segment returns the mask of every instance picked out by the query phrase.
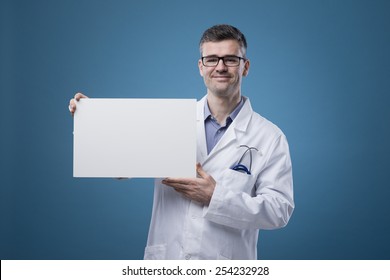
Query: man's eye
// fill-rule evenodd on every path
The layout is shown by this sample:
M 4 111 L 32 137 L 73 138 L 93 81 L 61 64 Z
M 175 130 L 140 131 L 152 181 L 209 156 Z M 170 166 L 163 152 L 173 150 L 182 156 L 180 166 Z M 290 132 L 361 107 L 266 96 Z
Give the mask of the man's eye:
M 237 58 L 233 57 L 226 57 L 225 60 L 227 62 L 233 62 L 233 63 L 237 62 Z
M 206 61 L 212 63 L 214 63 L 218 61 L 218 58 L 207 58 Z

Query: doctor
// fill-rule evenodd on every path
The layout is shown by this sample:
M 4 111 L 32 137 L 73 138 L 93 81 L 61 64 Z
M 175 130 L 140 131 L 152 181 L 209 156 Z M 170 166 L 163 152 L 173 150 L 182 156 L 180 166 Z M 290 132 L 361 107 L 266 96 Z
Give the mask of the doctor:
M 257 244 L 259 229 L 274 229 L 284 227 L 288 222 L 294 209 L 293 194 L 292 170 L 288 144 L 285 136 L 279 128 L 252 110 L 249 99 L 241 94 L 242 78 L 248 74 L 250 62 L 246 57 L 247 44 L 244 35 L 235 27 L 228 25 L 216 25 L 205 31 L 200 42 L 201 57 L 198 62 L 199 71 L 207 88 L 207 95 L 197 103 L 197 178 L 167 178 L 155 181 L 154 203 L 147 244 L 144 259 L 257 259 Z M 78 92 L 70 102 L 69 110 L 73 114 L 76 108 L 76 101 L 85 96 Z

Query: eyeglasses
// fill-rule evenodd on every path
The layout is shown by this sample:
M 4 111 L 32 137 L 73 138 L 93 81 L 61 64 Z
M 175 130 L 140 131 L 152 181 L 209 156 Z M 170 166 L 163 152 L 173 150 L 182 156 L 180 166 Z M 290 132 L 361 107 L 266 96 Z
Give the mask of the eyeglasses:
M 214 56 L 204 56 L 206 57 L 201 57 L 202 63 L 204 66 L 209 67 L 213 67 L 217 66 L 220 60 L 222 60 L 225 66 L 230 67 L 235 67 L 239 66 L 241 60 L 247 61 L 246 60 L 246 59 L 242 57 L 234 56 L 226 56 L 222 57 Z

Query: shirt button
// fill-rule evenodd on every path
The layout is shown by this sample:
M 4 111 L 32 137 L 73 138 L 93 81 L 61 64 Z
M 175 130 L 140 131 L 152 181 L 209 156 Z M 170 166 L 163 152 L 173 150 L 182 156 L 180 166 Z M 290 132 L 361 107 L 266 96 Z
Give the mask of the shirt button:
M 188 253 L 185 257 L 186 261 L 187 260 L 191 259 L 191 255 L 189 254 Z

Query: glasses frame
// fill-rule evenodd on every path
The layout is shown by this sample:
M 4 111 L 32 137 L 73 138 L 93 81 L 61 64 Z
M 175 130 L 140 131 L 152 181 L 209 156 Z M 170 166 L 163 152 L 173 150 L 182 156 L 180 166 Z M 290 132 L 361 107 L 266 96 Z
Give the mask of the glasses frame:
M 208 67 L 216 67 L 219 63 L 221 59 L 223 63 L 226 67 L 238 67 L 240 65 L 240 61 L 242 60 L 244 61 L 248 60 L 246 58 L 233 55 L 228 55 L 223 57 L 213 56 L 215 55 L 211 55 L 209 56 L 205 56 L 201 57 L 201 59 L 203 66 Z M 237 65 L 226 65 L 225 60 L 227 58 L 233 58 L 231 57 L 238 58 L 239 60 Z M 205 58 L 212 58 L 210 57 L 219 59 L 215 65 L 206 65 L 204 61 Z

